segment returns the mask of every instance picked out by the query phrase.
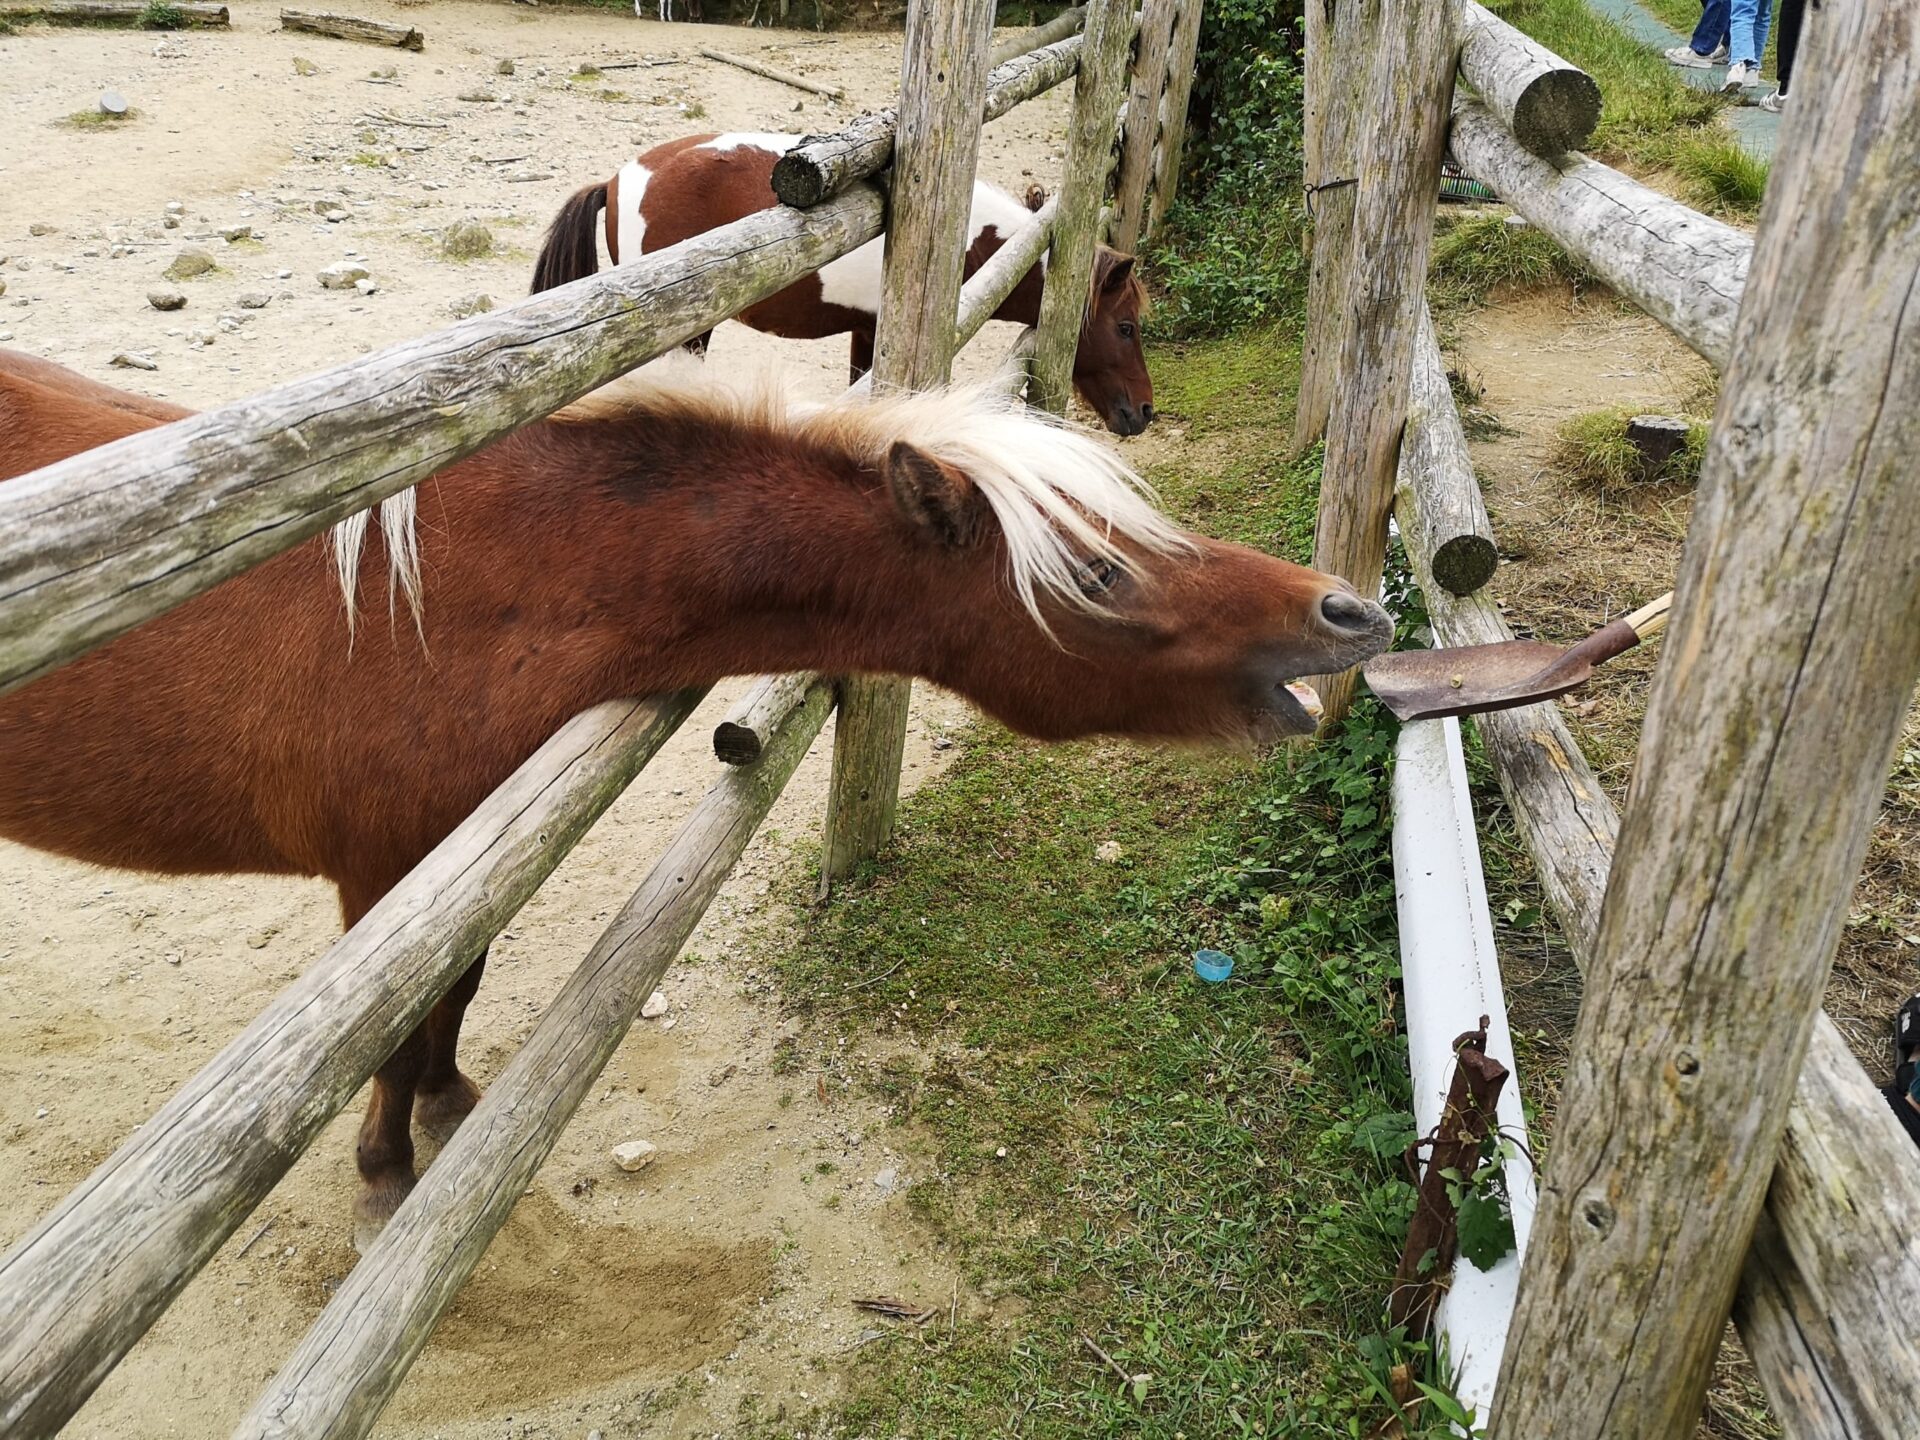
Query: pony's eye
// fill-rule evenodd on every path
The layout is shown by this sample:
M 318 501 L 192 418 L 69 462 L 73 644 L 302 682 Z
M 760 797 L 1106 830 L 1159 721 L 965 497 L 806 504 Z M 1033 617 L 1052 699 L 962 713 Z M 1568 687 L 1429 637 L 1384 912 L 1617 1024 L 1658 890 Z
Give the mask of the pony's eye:
M 1117 584 L 1122 574 L 1120 567 L 1107 559 L 1095 559 L 1086 562 L 1080 568 L 1076 577 L 1079 587 L 1086 596 L 1093 597 L 1106 593 Z
M 1135 337 L 1136 331 L 1134 324 L 1131 322 L 1121 322 L 1119 325 L 1119 332 L 1122 338 L 1130 340 Z

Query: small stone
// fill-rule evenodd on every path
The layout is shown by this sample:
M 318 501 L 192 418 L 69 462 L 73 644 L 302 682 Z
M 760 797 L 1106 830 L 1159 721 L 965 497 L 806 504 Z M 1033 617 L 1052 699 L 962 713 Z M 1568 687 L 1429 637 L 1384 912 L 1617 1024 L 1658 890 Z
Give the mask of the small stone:
M 995 1158 L 1005 1160 L 1008 1156 L 1008 1151 L 1006 1147 L 1002 1146 L 997 1148 L 995 1152 Z
M 804 109 L 804 101 L 800 100 L 795 100 L 790 108 L 791 112 L 796 113 L 801 113 Z
M 511 58 L 502 58 L 496 63 L 495 73 L 504 76 L 512 76 L 515 72 L 515 61 Z
M 640 1013 L 643 1018 L 654 1019 L 666 1014 L 670 1007 L 670 1002 L 662 991 L 654 990 L 643 1005 Z
M 201 329 L 190 332 L 187 338 L 190 345 L 197 348 L 204 348 L 212 346 L 215 342 L 216 336 L 214 332 L 210 330 Z
M 269 292 L 263 291 L 251 290 L 240 293 L 235 302 L 243 309 L 256 310 L 266 308 L 269 304 L 272 298 Z
M 176 229 L 180 227 L 182 217 L 176 214 L 169 213 L 163 217 L 163 226 L 167 229 Z
M 185 211 L 184 202 L 170 201 L 163 206 L 163 213 L 178 216 L 184 215 Z
M 494 307 L 493 298 L 485 292 L 474 292 L 454 300 L 450 305 L 450 313 L 457 319 L 464 319 L 476 314 L 492 311 Z
M 4 278 L 0 278 L 0 296 L 4 296 L 6 292 L 6 282 Z
M 899 1178 L 897 1169 L 893 1167 L 887 1167 L 878 1172 L 873 1178 L 873 1184 L 880 1192 L 883 1197 L 891 1195 L 898 1184 Z
M 43 1119 L 49 1117 L 50 1111 L 47 1107 L 42 1107 L 36 1110 L 35 1119 Z
M 147 300 L 152 307 L 161 311 L 174 311 L 183 308 L 187 302 L 187 296 L 181 291 L 172 287 L 157 287 L 147 292 Z
M 937 751 L 944 751 L 953 748 L 955 742 L 949 736 L 939 736 L 932 741 L 933 749 Z
M 442 233 L 440 247 L 443 257 L 461 261 L 482 258 L 493 253 L 495 246 L 494 238 L 489 228 L 473 219 L 462 219 L 447 227 Z
M 164 272 L 165 279 L 181 281 L 201 276 L 217 268 L 213 256 L 204 249 L 190 246 L 182 248 Z
M 352 262 L 342 261 L 318 271 L 318 281 L 326 289 L 341 290 L 354 288 L 358 281 L 368 278 L 370 273 L 366 267 Z
M 263 949 L 270 943 L 277 931 L 274 927 L 268 927 L 248 934 L 245 942 L 250 949 Z
M 644 1169 L 653 1163 L 657 1154 L 657 1146 L 646 1140 L 632 1140 L 613 1146 L 610 1154 L 615 1163 L 621 1170 L 631 1173 Z
M 674 1028 L 677 1023 L 676 1019 L 672 1017 L 668 1017 L 661 1022 L 661 1028 L 664 1030 L 670 1030 Z
M 381 79 L 396 79 L 399 75 L 398 67 L 391 64 L 375 67 L 370 73 L 370 78 Z
M 363 297 L 370 296 L 376 293 L 378 288 L 376 282 L 369 278 L 361 278 L 354 281 L 354 288 Z
M 343 207 L 334 207 L 321 212 L 322 217 L 327 223 L 334 224 L 342 223 L 353 218 L 353 212 Z
M 284 281 L 292 278 L 294 272 L 289 269 L 280 269 L 275 272 L 275 278 Z
M 56 227 L 47 222 L 32 222 L 28 228 L 30 236 L 43 237 L 56 233 Z
M 182 964 L 183 958 L 181 952 L 171 951 L 165 955 L 165 963 L 172 966 L 178 966 Z
M 151 357 L 139 352 L 121 351 L 115 353 L 110 360 L 111 365 L 121 368 L 132 368 L 155 372 L 159 367 Z
M 1094 853 L 1097 861 L 1108 864 L 1116 863 L 1122 859 L 1125 853 L 1123 848 L 1118 842 L 1110 840 L 1099 845 Z
M 218 318 L 217 325 L 221 332 L 230 334 L 239 333 L 241 326 L 241 322 L 239 316 L 224 314 Z
M 242 224 L 218 229 L 216 233 L 230 243 L 248 239 L 255 238 L 251 225 Z
M 303 57 L 295 56 L 292 60 L 292 66 L 296 74 L 305 77 L 309 77 L 319 73 L 319 67 L 313 62 Z

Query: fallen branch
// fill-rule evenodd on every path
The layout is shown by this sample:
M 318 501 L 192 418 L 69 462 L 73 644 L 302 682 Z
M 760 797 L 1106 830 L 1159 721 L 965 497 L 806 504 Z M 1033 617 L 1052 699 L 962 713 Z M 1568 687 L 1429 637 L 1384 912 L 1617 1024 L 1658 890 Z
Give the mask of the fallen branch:
M 168 17 L 166 23 L 154 23 L 161 12 L 143 0 L 41 0 L 41 3 L 16 3 L 0 6 L 0 21 L 15 22 L 36 20 L 55 25 L 101 25 L 164 29 L 187 28 L 225 28 L 229 26 L 229 12 L 224 4 L 204 3 L 177 3 L 165 7 Z
M 798 89 L 836 100 L 845 99 L 844 87 L 823 85 L 788 72 L 742 57 L 703 46 L 699 52 L 703 57 L 741 69 Z
M 280 13 L 281 28 L 344 39 L 420 51 L 425 47 L 422 32 L 417 29 L 328 12 L 311 12 L 283 9 Z

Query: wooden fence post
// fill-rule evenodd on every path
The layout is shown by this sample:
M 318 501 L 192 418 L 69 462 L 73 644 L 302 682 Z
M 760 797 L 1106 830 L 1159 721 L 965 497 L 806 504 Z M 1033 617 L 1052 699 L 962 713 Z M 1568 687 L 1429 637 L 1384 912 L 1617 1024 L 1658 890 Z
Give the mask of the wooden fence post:
M 1162 105 L 1161 140 L 1154 158 L 1154 176 L 1150 192 L 1146 233 L 1150 236 L 1158 230 L 1177 193 L 1188 108 L 1196 71 L 1199 36 L 1204 10 L 1203 0 L 1182 0 L 1174 29 L 1167 67 L 1167 83 Z
M 1163 97 L 1167 84 L 1170 53 L 1180 0 L 1144 0 L 1141 9 L 1138 43 L 1130 69 L 1126 101 L 1126 118 L 1107 243 L 1123 253 L 1134 253 L 1145 228 L 1149 188 L 1154 176 L 1155 151 L 1161 134 Z
M 1296 459 L 1325 437 L 1335 381 L 1352 257 L 1349 240 L 1352 230 L 1361 117 L 1357 112 L 1356 85 L 1367 66 L 1365 45 L 1358 35 L 1362 0 L 1304 0 L 1304 163 L 1308 213 L 1312 221 L 1308 302 L 1302 342 L 1301 372 L 1291 450 Z
M 1912 489 L 1911 458 L 1920 444 L 1920 154 L 1920 35 L 1897 0 L 1827 8 L 1811 34 L 1802 122 L 1782 134 L 1678 586 L 1679 601 L 1649 706 L 1644 742 L 1605 902 L 1492 1423 L 1496 1438 L 1690 1437 L 1783 1132 L 1783 1126 L 1920 661 L 1920 495 Z
M 949 375 L 985 95 L 994 8 L 993 0 L 914 0 L 909 12 L 904 43 L 882 300 L 875 341 L 875 390 L 926 388 L 944 383 Z M 853 677 L 843 681 L 826 815 L 821 891 L 879 849 L 891 834 L 896 813 L 911 684 L 896 677 Z
M 1338 380 L 1327 411 L 1327 442 L 1313 556 L 1314 567 L 1345 578 L 1369 598 L 1379 592 L 1401 435 L 1406 417 L 1414 349 L 1419 333 L 1439 176 L 1459 42 L 1456 0 L 1345 0 L 1340 17 L 1357 10 L 1351 33 L 1358 42 L 1341 56 L 1369 58 L 1357 103 L 1320 116 L 1323 143 L 1331 152 L 1336 129 L 1352 110 L 1372 118 L 1367 140 L 1355 148 L 1358 179 L 1353 191 L 1351 236 L 1340 248 L 1350 253 L 1351 277 L 1339 301 Z M 1350 673 L 1319 681 L 1328 722 L 1343 717 L 1352 691 Z
M 1135 25 L 1132 0 L 1089 0 L 1063 175 L 1056 201 L 1056 221 L 1038 324 L 1039 337 L 1029 394 L 1034 405 L 1064 415 L 1072 390 L 1072 370 L 1087 303 L 1102 206 L 1112 171 L 1115 120 L 1126 80 L 1126 60 Z

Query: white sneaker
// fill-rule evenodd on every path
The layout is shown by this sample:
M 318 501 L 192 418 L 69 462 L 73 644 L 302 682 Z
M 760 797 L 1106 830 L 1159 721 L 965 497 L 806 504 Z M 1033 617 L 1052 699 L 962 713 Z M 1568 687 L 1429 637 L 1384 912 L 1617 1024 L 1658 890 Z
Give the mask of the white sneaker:
M 1750 86 L 1757 84 L 1759 80 L 1759 68 L 1756 63 L 1742 62 L 1730 66 L 1721 87 L 1722 93 L 1735 94 Z
M 1781 113 L 1788 98 L 1786 94 L 1777 90 L 1758 102 L 1758 107 L 1764 111 L 1776 114 Z
M 1709 68 L 1717 62 L 1713 56 L 1702 55 L 1692 49 L 1690 45 L 1683 44 L 1663 51 L 1664 58 L 1672 65 L 1684 68 Z

